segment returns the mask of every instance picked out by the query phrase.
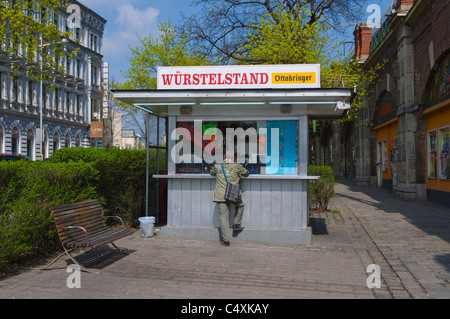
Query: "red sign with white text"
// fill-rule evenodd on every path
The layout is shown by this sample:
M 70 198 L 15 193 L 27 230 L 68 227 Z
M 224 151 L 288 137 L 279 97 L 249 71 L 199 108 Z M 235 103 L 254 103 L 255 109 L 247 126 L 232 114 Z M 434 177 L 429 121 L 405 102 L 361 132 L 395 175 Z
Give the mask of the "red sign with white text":
M 268 65 L 246 66 L 211 66 L 177 67 L 162 67 L 158 68 L 157 83 L 157 89 L 161 90 L 166 89 L 176 90 L 187 89 L 245 89 L 268 88 L 320 88 L 320 65 L 316 64 L 300 65 Z

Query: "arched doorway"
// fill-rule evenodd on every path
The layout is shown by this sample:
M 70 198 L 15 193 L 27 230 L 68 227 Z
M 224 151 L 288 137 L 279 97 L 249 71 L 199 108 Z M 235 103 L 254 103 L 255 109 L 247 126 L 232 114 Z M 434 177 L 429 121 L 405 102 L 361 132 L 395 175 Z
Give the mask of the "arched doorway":
M 55 151 L 60 148 L 60 144 L 59 133 L 57 132 L 54 133 L 53 142 L 53 151 Z
M 66 134 L 65 137 L 65 147 L 71 147 L 70 139 L 70 135 L 68 134 Z
M 20 152 L 20 131 L 18 127 L 16 125 L 12 130 L 12 135 L 11 148 L 11 152 L 14 154 L 19 154 Z
M 35 142 L 33 129 L 29 128 L 27 132 L 27 153 L 26 155 L 30 158 L 28 159 L 34 160 L 35 158 L 34 159 Z

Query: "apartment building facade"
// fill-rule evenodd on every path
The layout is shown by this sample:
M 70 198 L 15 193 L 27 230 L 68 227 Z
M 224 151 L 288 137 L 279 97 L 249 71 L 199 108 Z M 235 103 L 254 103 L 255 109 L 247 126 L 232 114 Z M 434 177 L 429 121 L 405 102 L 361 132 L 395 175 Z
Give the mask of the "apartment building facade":
M 70 14 L 61 10 L 60 16 L 53 21 L 61 32 L 73 31 L 73 36 L 64 44 L 65 56 L 59 62 L 65 67 L 66 75 L 50 83 L 46 81 L 39 82 L 20 73 L 14 74 L 10 71 L 12 62 L 4 53 L 0 61 L 0 153 L 13 153 L 25 155 L 34 160 L 47 158 L 57 149 L 64 147 L 99 147 L 103 145 L 102 130 L 102 101 L 103 95 L 101 81 L 103 60 L 102 49 L 102 40 L 105 25 L 107 21 L 96 13 L 75 0 L 69 0 L 79 9 L 81 19 L 79 24 L 69 29 L 68 18 Z M 78 52 L 69 60 L 68 55 L 78 48 Z M 42 138 L 40 131 L 42 119 Z

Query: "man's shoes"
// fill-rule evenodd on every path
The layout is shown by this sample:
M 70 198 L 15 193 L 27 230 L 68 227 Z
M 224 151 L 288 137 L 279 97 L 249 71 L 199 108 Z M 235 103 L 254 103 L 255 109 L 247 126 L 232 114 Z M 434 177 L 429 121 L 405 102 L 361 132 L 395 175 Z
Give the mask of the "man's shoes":
M 233 230 L 236 231 L 240 231 L 244 230 L 244 226 L 243 228 L 240 224 L 234 224 L 233 226 Z
M 221 241 L 219 242 L 224 246 L 228 246 L 226 247 L 230 246 L 230 242 L 228 241 L 219 240 Z

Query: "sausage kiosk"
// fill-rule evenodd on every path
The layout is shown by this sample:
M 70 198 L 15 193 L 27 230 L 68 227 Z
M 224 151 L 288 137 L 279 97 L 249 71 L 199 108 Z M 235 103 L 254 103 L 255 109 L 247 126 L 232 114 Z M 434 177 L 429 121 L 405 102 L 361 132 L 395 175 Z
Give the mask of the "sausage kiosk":
M 308 180 L 319 178 L 308 175 L 308 118 L 327 119 L 340 118 L 349 109 L 354 93 L 353 88 L 320 88 L 320 65 L 260 65 L 256 66 L 226 66 L 162 67 L 157 70 L 157 90 L 113 90 L 115 98 L 144 110 L 151 114 L 168 118 L 168 138 L 167 175 L 153 175 L 154 178 L 168 179 L 167 225 L 161 228 L 161 234 L 168 236 L 218 239 L 219 219 L 216 204 L 212 201 L 215 182 L 215 177 L 209 175 L 209 168 L 216 162 L 221 162 L 226 150 L 234 150 L 237 162 L 246 165 L 251 175 L 240 179 L 245 206 L 242 225 L 246 228 L 233 239 L 270 243 L 308 245 L 312 239 L 311 229 L 308 225 Z

